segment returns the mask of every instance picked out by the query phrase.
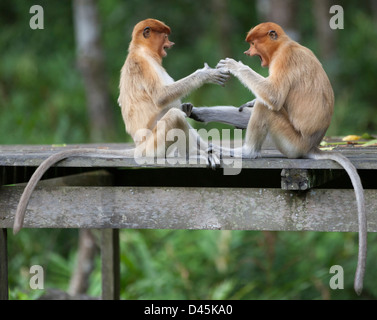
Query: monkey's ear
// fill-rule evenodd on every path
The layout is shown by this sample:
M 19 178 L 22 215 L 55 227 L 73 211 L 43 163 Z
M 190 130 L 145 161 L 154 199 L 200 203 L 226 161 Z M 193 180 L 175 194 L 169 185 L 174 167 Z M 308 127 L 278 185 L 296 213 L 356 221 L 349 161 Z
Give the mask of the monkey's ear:
M 274 30 L 270 30 L 268 33 L 268 34 L 270 38 L 270 39 L 275 40 L 278 38 L 278 35 L 276 31 Z
M 151 29 L 150 27 L 145 27 L 143 31 L 143 34 L 144 38 L 148 38 L 150 37 Z

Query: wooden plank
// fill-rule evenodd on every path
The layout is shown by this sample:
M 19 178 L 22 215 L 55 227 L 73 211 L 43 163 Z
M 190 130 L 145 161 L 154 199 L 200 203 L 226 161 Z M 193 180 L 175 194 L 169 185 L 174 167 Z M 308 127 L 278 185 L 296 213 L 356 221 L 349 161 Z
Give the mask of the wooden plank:
M 98 158 L 76 157 L 59 162 L 56 166 L 61 167 L 157 167 L 155 168 L 170 167 L 204 168 L 207 166 L 198 160 L 189 162 L 186 159 L 178 158 L 163 159 L 158 162 L 154 159 L 150 159 L 136 160 L 132 158 Z M 235 160 L 230 158 L 226 160 L 223 158 L 220 168 L 262 169 L 282 169 L 286 168 L 309 169 L 342 169 L 340 165 L 330 160 L 294 159 L 288 159 L 281 156 L 272 157 L 271 155 L 256 159 L 246 159 L 242 160 L 241 165 L 235 164 Z M 6 158 L 0 158 L 0 166 L 27 166 L 38 167 L 47 156 L 36 156 L 18 157 L 10 155 Z M 364 169 L 366 170 L 377 169 L 377 159 L 360 158 L 355 159 L 349 158 L 357 169 Z
M 199 162 L 201 160 L 193 160 L 189 163 L 186 159 L 178 158 L 170 158 L 158 160 L 145 158 L 141 160 L 136 160 L 132 158 L 100 158 L 74 157 L 62 161 L 55 165 L 58 167 L 152 167 L 161 168 L 166 167 L 205 168 L 207 164 Z M 240 165 L 234 161 L 241 161 L 230 158 L 223 159 L 220 168 L 260 169 L 282 169 L 286 168 L 309 169 L 343 169 L 340 165 L 330 160 L 294 159 L 288 159 L 281 156 L 262 156 L 262 158 L 254 159 L 243 159 Z M 37 167 L 46 159 L 48 155 L 31 155 L 20 157 L 13 155 L 8 155 L 5 157 L 0 157 L 0 166 L 26 166 Z M 349 157 L 357 169 L 362 169 L 366 170 L 377 169 L 377 159 L 363 158 L 353 159 Z
M 102 300 L 120 300 L 120 257 L 119 234 L 119 229 L 102 229 L 101 250 L 102 272 Z
M 105 229 L 102 231 L 101 248 L 101 252 L 102 268 L 101 272 L 102 276 L 102 300 L 120 300 L 120 263 L 119 240 L 119 230 L 111 229 Z M 39 182 L 39 186 L 47 187 L 66 186 L 70 186 L 74 185 L 79 186 L 109 186 L 113 184 L 113 175 L 105 170 L 98 170 L 96 171 L 83 173 L 45 180 Z M 85 268 L 85 266 L 79 265 L 76 268 L 76 274 L 82 274 L 82 272 L 87 272 L 87 270 L 77 272 L 77 268 Z M 80 232 L 85 231 L 81 229 Z
M 292 168 L 301 169 L 342 169 L 339 165 L 330 160 L 292 159 L 288 159 L 281 155 L 277 150 L 272 149 L 262 150 L 262 158 L 254 159 L 244 159 L 239 166 L 239 160 L 228 158 L 223 159 L 221 168 L 232 168 L 236 166 L 245 169 L 288 169 Z M 91 147 L 105 149 L 128 149 L 133 145 L 127 144 L 108 144 L 102 145 L 95 145 L 71 145 L 63 147 L 45 146 L 0 146 L 0 166 L 20 166 L 33 167 L 37 166 L 46 158 L 53 153 L 74 148 L 83 147 Z M 186 159 L 179 158 L 161 159 L 157 161 L 154 159 L 142 159 L 136 160 L 133 158 L 112 158 L 108 157 L 104 158 L 75 157 L 64 160 L 57 164 L 57 166 L 68 167 L 188 167 L 201 168 L 207 166 L 198 160 L 194 162 L 193 158 L 189 163 Z M 350 159 L 357 169 L 377 169 L 377 148 L 348 147 L 336 149 Z
M 5 228 L 0 228 L 0 300 L 8 300 L 8 264 L 7 238 L 7 229 Z M 5 170 L 1 170 L 1 167 L 0 169 L 0 190 L 1 192 L 1 187 L 5 180 Z
M 0 300 L 8 300 L 8 263 L 7 242 L 7 230 L 6 228 L 2 228 L 1 230 L 0 228 Z
M 302 230 L 325 231 L 358 231 L 356 205 L 353 190 L 335 190 L 315 189 L 305 192 L 285 191 L 278 189 L 238 188 L 219 188 L 119 187 L 67 187 L 59 188 L 53 187 L 45 188 L 36 189 L 30 202 L 25 219 L 25 227 L 32 228 L 114 228 L 147 229 L 213 229 L 236 230 L 281 230 L 291 231 Z M 16 208 L 23 189 L 19 187 L 3 187 L 0 196 L 0 228 L 11 228 Z M 366 204 L 368 219 L 368 231 L 377 233 L 377 190 L 365 190 Z

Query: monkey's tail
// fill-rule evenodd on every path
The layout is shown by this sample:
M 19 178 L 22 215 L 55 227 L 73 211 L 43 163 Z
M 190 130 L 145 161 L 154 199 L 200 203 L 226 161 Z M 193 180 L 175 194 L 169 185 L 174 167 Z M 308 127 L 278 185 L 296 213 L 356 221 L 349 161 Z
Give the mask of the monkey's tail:
M 342 166 L 346 171 L 349 176 L 353 186 L 355 192 L 357 204 L 358 212 L 359 238 L 359 243 L 358 262 L 355 277 L 354 284 L 354 288 L 357 294 L 360 295 L 362 291 L 363 287 L 363 281 L 365 270 L 365 265 L 367 253 L 367 221 L 366 216 L 364 194 L 362 184 L 359 176 L 356 169 L 349 159 L 339 153 L 329 152 L 324 152 L 319 149 L 309 155 L 308 158 L 317 159 L 327 159 L 332 160 L 336 162 Z
M 103 155 L 114 156 L 124 156 L 124 157 L 133 155 L 133 149 L 127 150 L 112 150 L 89 148 L 84 148 L 80 149 L 74 149 L 62 151 L 52 155 L 43 161 L 34 173 L 27 184 L 19 201 L 15 216 L 13 228 L 13 234 L 17 234 L 22 227 L 27 206 L 29 202 L 31 195 L 35 188 L 38 182 L 49 168 L 58 162 L 69 157 L 78 156 L 87 156 L 91 154 L 99 156 Z

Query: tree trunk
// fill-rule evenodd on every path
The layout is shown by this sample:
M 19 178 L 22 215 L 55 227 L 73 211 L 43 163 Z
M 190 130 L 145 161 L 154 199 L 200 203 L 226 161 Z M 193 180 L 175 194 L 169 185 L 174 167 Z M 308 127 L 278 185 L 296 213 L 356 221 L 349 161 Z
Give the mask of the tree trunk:
M 100 39 L 100 25 L 96 0 L 73 0 L 73 7 L 76 43 L 77 49 L 77 63 L 83 77 L 86 92 L 87 102 L 90 124 L 90 139 L 97 142 L 106 141 L 114 136 L 114 130 L 113 115 L 110 103 L 104 60 L 104 56 Z
M 231 35 L 232 24 L 230 20 L 229 12 L 228 7 L 228 0 L 212 0 L 211 2 L 213 10 L 215 13 L 216 18 L 215 23 L 215 27 L 216 32 L 215 34 L 217 37 L 221 52 L 221 57 L 228 57 L 232 56 L 231 44 L 229 40 Z
M 373 17 L 375 22 L 377 22 L 377 1 L 375 0 L 371 0 L 369 1 L 371 8 Z
M 317 0 L 312 0 L 312 4 L 315 18 L 316 26 L 316 35 L 318 40 L 319 46 L 319 56 L 325 60 L 330 59 L 334 56 L 336 51 L 335 38 L 335 32 L 330 28 L 329 23 L 331 16 L 329 12 L 331 5 L 332 0 L 323 0 L 319 1 Z
M 71 296 L 75 296 L 81 294 L 85 294 L 89 286 L 89 277 L 94 267 L 94 259 L 96 252 L 96 247 L 95 240 L 92 233 L 90 229 L 79 229 L 79 243 L 77 263 L 75 269 L 71 278 L 69 287 L 68 292 Z

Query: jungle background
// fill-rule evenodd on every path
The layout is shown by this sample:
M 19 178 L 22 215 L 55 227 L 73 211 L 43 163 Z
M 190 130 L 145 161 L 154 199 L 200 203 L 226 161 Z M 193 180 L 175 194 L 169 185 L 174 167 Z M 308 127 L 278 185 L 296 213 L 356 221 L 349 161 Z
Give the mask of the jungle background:
M 125 132 L 117 102 L 119 73 L 125 59 L 133 26 L 144 18 L 158 18 L 172 28 L 171 40 L 176 43 L 162 63 L 173 79 L 179 79 L 202 67 L 205 61 L 213 68 L 221 58 L 230 57 L 241 61 L 266 77 L 268 70 L 261 68 L 259 58 L 247 58 L 243 53 L 248 47 L 244 41 L 246 33 L 252 26 L 267 20 L 277 22 L 299 42 L 313 50 L 322 63 L 333 85 L 336 101 L 334 117 L 327 136 L 339 136 L 349 134 L 377 133 L 376 83 L 377 67 L 377 1 L 282 0 L 212 0 L 204 1 L 176 0 L 73 0 L 51 0 L 47 1 L 3 0 L 0 4 L 0 144 L 68 144 L 98 142 L 130 142 L 130 137 Z M 121 246 L 121 299 L 357 299 L 352 286 L 357 257 L 357 233 L 347 233 L 152 230 L 122 230 L 120 234 Z M 24 230 L 16 236 L 9 235 L 10 299 L 36 299 L 53 287 L 74 294 L 86 294 L 95 298 L 101 295 L 101 270 L 96 231 L 90 231 L 88 236 L 93 244 L 85 283 L 73 284 L 74 274 L 78 271 L 77 262 L 80 234 L 78 230 Z M 224 88 L 213 85 L 205 85 L 184 99 L 198 106 L 225 105 L 239 106 L 253 98 L 237 79 L 231 79 Z M 377 295 L 377 278 L 375 272 L 377 258 L 376 235 L 370 234 L 365 289 L 360 299 L 375 299 Z M 31 290 L 29 267 L 40 264 L 45 269 L 45 290 Z M 345 290 L 330 290 L 331 265 L 342 265 L 345 277 Z M 341 5 L 344 11 L 344 29 L 331 30 L 329 8 L 334 4 Z M 29 23 L 34 14 L 29 12 L 31 6 L 37 4 L 44 8 L 44 29 L 31 30 Z M 78 32 L 86 22 L 98 40 L 88 46 Z

